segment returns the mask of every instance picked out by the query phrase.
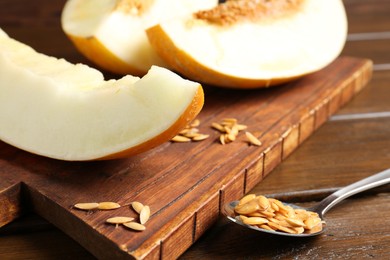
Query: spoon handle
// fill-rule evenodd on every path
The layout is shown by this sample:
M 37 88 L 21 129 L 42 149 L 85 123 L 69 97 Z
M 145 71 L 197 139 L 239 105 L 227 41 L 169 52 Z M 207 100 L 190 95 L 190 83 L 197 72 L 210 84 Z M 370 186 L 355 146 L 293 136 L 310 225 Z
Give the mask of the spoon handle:
M 390 168 L 361 180 L 351 184 L 335 192 L 322 200 L 317 206 L 315 210 L 318 213 L 322 216 L 329 210 L 343 200 L 353 195 L 367 190 L 375 187 L 390 183 Z

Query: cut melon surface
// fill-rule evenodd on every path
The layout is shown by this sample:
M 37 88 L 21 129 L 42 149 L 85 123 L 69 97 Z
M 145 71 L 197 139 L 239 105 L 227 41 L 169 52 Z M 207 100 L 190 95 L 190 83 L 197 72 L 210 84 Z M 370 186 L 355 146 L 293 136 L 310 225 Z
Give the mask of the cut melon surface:
M 63 59 L 59 59 L 38 53 L 30 47 L 1 33 L 0 38 L 0 140 L 32 153 L 56 159 L 78 161 L 127 157 L 150 149 L 169 140 L 195 118 L 203 106 L 204 96 L 201 84 L 183 79 L 176 74 L 164 68 L 153 66 L 144 77 L 126 76 L 118 80 L 104 80 L 102 72 L 81 64 L 72 64 Z
M 0 37 L 8 37 L 8 36 L 0 27 Z
M 163 22 L 148 29 L 147 34 L 151 44 L 157 52 L 171 68 L 193 80 L 224 87 L 241 88 L 249 88 L 266 87 L 287 82 L 305 75 L 319 70 L 331 63 L 341 52 L 345 44 L 347 32 L 347 22 L 344 7 L 341 0 L 297 0 L 293 1 L 283 0 L 266 1 L 246 0 L 234 0 L 235 9 L 221 6 L 197 15 Z M 286 10 L 286 15 L 280 14 L 272 9 L 288 6 L 289 2 L 292 10 Z M 251 5 L 258 7 L 260 14 L 255 14 Z M 244 16 L 227 18 L 232 13 Z M 245 17 L 244 12 L 248 12 L 250 17 Z
M 63 8 L 61 20 L 63 30 L 80 52 L 103 69 L 119 74 L 143 75 L 149 70 L 152 65 L 156 65 L 166 67 L 168 66 L 156 53 L 149 44 L 145 31 L 145 29 L 162 21 L 175 17 L 188 15 L 198 10 L 210 8 L 217 5 L 218 0 L 98 0 L 68 0 Z

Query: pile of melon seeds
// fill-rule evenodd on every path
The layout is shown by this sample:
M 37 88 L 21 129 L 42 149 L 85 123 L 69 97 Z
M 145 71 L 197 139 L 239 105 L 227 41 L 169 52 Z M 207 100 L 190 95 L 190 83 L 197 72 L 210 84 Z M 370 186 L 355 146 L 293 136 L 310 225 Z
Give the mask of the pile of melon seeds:
M 308 234 L 320 232 L 323 227 L 323 222 L 317 213 L 302 209 L 295 209 L 290 206 L 285 204 L 278 200 L 273 198 L 268 198 L 262 195 L 248 194 L 241 199 L 234 209 L 235 213 L 237 214 L 236 218 L 244 224 L 253 226 L 270 231 L 278 231 L 293 234 L 299 234 L 306 233 Z
M 238 123 L 238 120 L 234 118 L 225 118 L 220 122 L 213 122 L 211 125 L 212 128 L 219 131 L 220 134 L 219 139 L 220 144 L 224 145 L 232 142 L 236 141 L 238 136 L 240 132 L 247 129 L 246 125 Z M 181 143 L 195 141 L 201 141 L 210 137 L 206 134 L 199 133 L 199 129 L 200 123 L 199 119 L 195 119 L 192 123 L 188 125 L 177 135 L 170 140 L 173 142 L 177 142 Z M 258 146 L 262 145 L 261 141 L 250 132 L 245 130 L 245 135 L 247 140 L 250 145 Z

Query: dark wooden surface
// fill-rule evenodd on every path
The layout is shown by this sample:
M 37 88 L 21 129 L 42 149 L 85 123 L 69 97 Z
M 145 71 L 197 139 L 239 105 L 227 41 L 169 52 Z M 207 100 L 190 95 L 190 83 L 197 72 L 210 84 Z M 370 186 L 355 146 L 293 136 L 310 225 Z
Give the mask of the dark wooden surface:
M 390 167 L 390 108 L 389 71 L 390 58 L 388 54 L 390 39 L 386 34 L 390 32 L 389 21 L 385 12 L 388 1 L 352 1 L 345 1 L 350 19 L 350 38 L 343 54 L 372 59 L 374 63 L 374 77 L 365 89 L 335 116 L 315 133 L 258 185 L 253 188 L 254 192 L 266 194 L 290 192 L 290 200 L 298 200 L 300 194 L 304 195 L 303 202 L 317 200 L 339 187 L 383 169 Z M 387 247 L 390 242 L 389 233 L 389 187 L 385 186 L 372 192 L 352 198 L 327 214 L 329 226 L 328 233 L 318 238 L 301 240 L 283 239 L 261 235 L 241 228 L 227 222 L 222 218 L 188 250 L 181 257 L 182 259 L 217 258 L 273 258 L 280 259 L 284 258 L 311 259 L 319 257 L 328 258 L 352 258 L 364 257 L 389 258 L 390 251 Z M 93 258 L 89 253 L 70 238 L 38 216 L 31 213 L 0 229 L 0 259 L 64 259 L 68 258 L 89 259 Z M 73 62 L 82 60 L 62 34 L 48 25 L 58 23 L 58 11 L 45 1 L 4 1 L 0 2 L 1 15 L 0 26 L 10 28 L 9 34 L 22 41 L 28 42 L 39 50 L 55 56 L 64 56 Z M 30 30 L 20 28 L 23 23 L 29 24 Z M 50 1 L 55 6 L 60 6 L 63 1 Z M 19 14 L 21 19 L 15 19 L 11 11 Z M 18 187 L 14 187 L 10 192 L 18 192 Z M 31 13 L 36 15 L 37 19 L 31 19 Z M 20 10 L 29 10 L 25 14 Z

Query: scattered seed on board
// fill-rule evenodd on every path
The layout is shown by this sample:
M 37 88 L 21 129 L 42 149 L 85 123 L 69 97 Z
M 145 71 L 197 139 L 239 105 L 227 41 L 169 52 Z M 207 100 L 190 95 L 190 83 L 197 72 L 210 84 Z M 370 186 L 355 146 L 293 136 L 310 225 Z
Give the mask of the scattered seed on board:
M 232 142 L 236 140 L 236 135 L 235 134 L 231 132 L 231 134 L 230 132 L 227 136 L 227 139 Z
M 135 201 L 131 203 L 132 208 L 139 214 L 140 214 L 144 206 L 141 202 Z
M 220 135 L 220 138 L 219 139 L 221 144 L 224 145 L 226 144 L 226 138 L 225 134 Z
M 239 124 L 237 119 L 233 118 L 224 118 L 221 122 L 217 123 L 218 122 L 212 122 L 211 127 L 219 131 L 221 134 L 219 138 L 219 142 L 223 145 L 236 141 L 236 140 L 239 135 L 240 131 L 247 129 L 247 125 Z
M 206 139 L 210 136 L 206 134 L 196 134 L 198 135 L 194 135 L 192 138 L 193 141 L 201 141 Z
M 250 144 L 257 146 L 261 146 L 262 145 L 261 141 L 256 138 L 253 134 L 249 132 L 245 132 L 247 138 Z
M 121 207 L 120 204 L 119 204 L 115 202 L 100 202 L 98 206 L 98 209 L 103 210 L 110 210 L 117 209 Z
M 184 135 L 184 136 L 190 139 L 194 140 L 194 138 L 201 135 L 202 134 L 197 133 L 199 132 L 194 132 L 190 131 L 188 132 Z
M 76 208 L 82 210 L 93 210 L 98 209 L 99 205 L 99 203 L 95 203 L 96 202 L 92 203 L 78 203 L 73 206 Z
M 247 126 L 242 124 L 237 124 L 236 127 L 238 131 L 241 131 L 247 129 Z
M 217 123 L 213 122 L 215 123 L 212 123 L 211 127 L 212 125 L 212 129 L 213 128 L 223 133 L 225 133 L 225 129 L 221 124 Z
M 171 141 L 176 142 L 182 143 L 186 142 L 190 142 L 192 140 L 189 138 L 184 136 L 178 135 L 177 135 L 171 139 Z
M 139 223 L 135 222 L 127 222 L 129 223 L 124 223 L 123 225 L 133 230 L 138 231 L 143 231 L 147 228 L 145 226 Z
M 233 125 L 237 124 L 237 119 L 235 118 L 224 118 L 222 121 L 222 125 Z
M 195 128 L 193 127 L 198 127 L 200 124 L 200 120 L 199 119 L 195 119 L 190 125 L 190 127 Z
M 120 204 L 113 202 L 102 202 L 98 203 L 94 202 L 92 203 L 78 203 L 73 206 L 76 208 L 82 210 L 97 210 L 95 209 L 102 210 L 111 210 L 116 209 L 121 207 Z
M 150 216 L 150 207 L 148 206 L 144 206 L 141 211 L 140 214 L 140 223 L 143 224 L 144 224 L 149 220 Z
M 105 223 L 117 225 L 115 226 L 123 225 L 133 230 L 138 231 L 142 231 L 146 229 L 144 224 L 149 220 L 150 216 L 150 207 L 139 202 L 135 201 L 131 203 L 131 207 L 139 214 L 139 222 L 141 223 L 133 222 L 135 218 L 131 217 L 119 216 L 108 218 Z M 120 208 L 122 206 L 118 203 L 114 202 L 101 202 L 99 203 L 95 202 L 90 203 L 78 203 L 73 206 L 74 208 L 87 211 L 94 210 L 112 210 Z
M 223 145 L 233 142 L 236 140 L 240 132 L 248 128 L 247 125 L 239 124 L 237 118 L 224 118 L 220 123 L 214 122 L 211 125 L 211 127 L 219 131 L 221 134 L 219 138 L 219 142 Z M 187 143 L 193 141 L 202 141 L 210 137 L 209 135 L 200 133 L 197 127 L 200 126 L 200 120 L 196 119 L 182 130 L 176 136 L 171 139 L 172 142 L 183 143 Z M 250 144 L 257 146 L 261 146 L 262 145 L 261 141 L 256 138 L 252 133 L 248 132 L 245 133 Z
M 208 138 L 210 136 L 208 135 L 199 133 L 199 129 L 196 127 L 200 126 L 200 120 L 196 119 L 193 122 L 188 125 L 182 130 L 180 131 L 178 135 L 177 135 L 171 139 L 172 142 L 183 143 L 185 143 L 193 141 L 202 141 Z
M 106 220 L 107 223 L 114 224 L 122 224 L 133 221 L 135 219 L 132 217 L 127 217 L 120 216 L 116 217 L 113 217 Z

